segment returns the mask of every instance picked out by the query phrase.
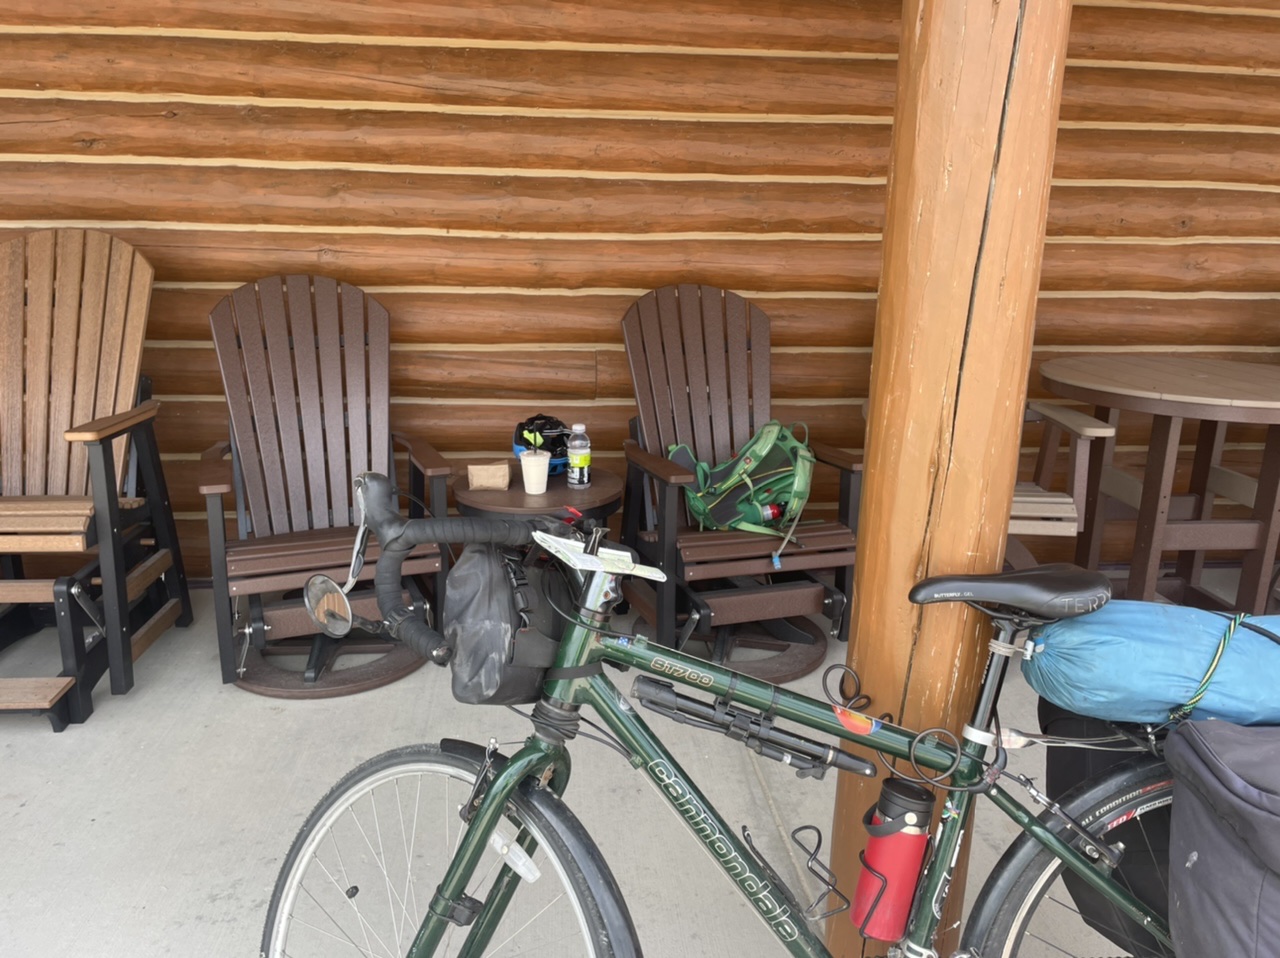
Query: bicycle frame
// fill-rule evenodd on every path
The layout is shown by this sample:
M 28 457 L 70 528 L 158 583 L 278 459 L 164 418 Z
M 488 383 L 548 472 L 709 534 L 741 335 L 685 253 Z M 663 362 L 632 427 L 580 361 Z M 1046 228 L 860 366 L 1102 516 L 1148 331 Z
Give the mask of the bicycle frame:
M 795 723 L 802 728 L 900 759 L 911 759 L 934 774 L 951 772 L 942 818 L 899 953 L 910 958 L 929 958 L 965 829 L 968 825 L 975 793 L 968 788 L 983 780 L 986 746 L 966 739 L 958 749 L 945 739 L 927 738 L 886 721 L 785 689 L 639 638 L 600 636 L 584 622 L 570 624 L 562 640 L 557 668 L 574 667 L 602 661 L 623 665 Z M 632 764 L 642 770 L 792 956 L 831 958 L 784 889 L 777 889 L 759 859 L 731 829 L 640 716 L 626 696 L 604 673 L 547 682 L 543 698 L 566 706 L 591 706 L 630 754 Z M 569 758 L 562 742 L 535 731 L 489 785 L 408 954 L 408 958 L 427 958 L 438 944 L 511 792 L 528 776 L 562 795 L 569 778 Z M 1054 833 L 1014 797 L 993 783 L 983 792 L 1003 812 L 1109 900 L 1163 941 L 1170 942 L 1168 927 L 1088 858 Z M 462 955 L 480 955 L 520 880 L 505 865 L 494 891 L 474 919 Z M 619 593 L 617 576 L 597 571 L 585 575 L 574 570 L 582 585 L 581 614 L 601 622 Z M 992 654 L 982 688 L 994 688 L 1008 661 Z M 975 715 L 975 727 L 986 728 L 990 706 L 984 694 Z

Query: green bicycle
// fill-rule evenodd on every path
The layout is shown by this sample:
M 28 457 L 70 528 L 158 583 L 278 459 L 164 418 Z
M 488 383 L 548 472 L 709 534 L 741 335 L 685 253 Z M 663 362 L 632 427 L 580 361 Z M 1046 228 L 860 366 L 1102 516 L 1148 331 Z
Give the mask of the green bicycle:
M 960 958 L 1093 954 L 1173 955 L 1163 896 L 1126 879 L 1122 836 L 1167 826 L 1173 781 L 1154 737 L 1132 736 L 1136 755 L 1052 802 L 1029 779 L 1006 772 L 994 701 L 1020 632 L 1032 625 L 1094 611 L 1110 597 L 1106 577 L 1065 565 L 998 575 L 929 578 L 911 592 L 915 603 L 963 601 L 990 614 L 995 629 L 988 664 L 973 717 L 960 739 L 943 730 L 913 731 L 856 710 L 854 700 L 821 701 L 607 628 L 622 576 L 662 577 L 627 550 L 600 545 L 600 535 L 565 537 L 517 520 L 403 519 L 393 508 L 389 480 L 367 473 L 355 481 L 365 522 L 382 547 L 374 581 L 383 623 L 360 620 L 332 581 L 313 583 L 310 604 L 321 625 L 340 632 L 353 626 L 385 631 L 442 665 L 451 653 L 442 636 L 403 608 L 399 565 L 411 546 L 425 541 L 540 546 L 564 569 L 576 591 L 576 604 L 532 714 L 533 731 L 515 755 L 454 739 L 396 749 L 363 763 L 335 785 L 311 813 L 288 853 L 270 903 L 261 952 L 273 958 L 317 956 L 641 955 L 641 948 L 626 904 L 596 844 L 563 801 L 571 774 L 569 745 L 590 706 L 634 767 L 644 773 L 792 956 L 827 957 L 820 922 L 849 901 L 828 877 L 822 905 L 804 906 L 748 840 L 735 834 L 602 667 L 607 664 L 637 672 L 631 695 L 658 713 L 722 731 L 810 776 L 834 769 L 867 777 L 878 773 L 875 763 L 839 748 L 844 742 L 907 764 L 894 780 L 944 788 L 942 820 L 930 840 L 901 939 L 886 946 L 890 958 L 938 958 L 935 941 L 962 837 L 978 796 L 987 798 L 1022 830 L 989 877 L 962 929 Z M 1011 777 L 1044 811 L 1038 816 L 1001 785 Z M 1084 916 L 1071 904 L 1075 895 L 1092 895 Z

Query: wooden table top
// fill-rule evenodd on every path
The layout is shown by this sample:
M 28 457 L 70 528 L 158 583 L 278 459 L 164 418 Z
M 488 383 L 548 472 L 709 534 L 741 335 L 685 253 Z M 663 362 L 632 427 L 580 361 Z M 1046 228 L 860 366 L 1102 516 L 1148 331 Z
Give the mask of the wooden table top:
M 622 500 L 623 480 L 611 471 L 592 465 L 591 484 L 586 490 L 568 490 L 566 473 L 549 476 L 547 493 L 533 496 L 524 491 L 520 468 L 509 463 L 511 478 L 507 490 L 473 490 L 469 488 L 467 475 L 463 474 L 456 479 L 453 486 L 454 496 L 459 505 L 477 511 L 516 516 L 548 514 L 568 505 L 585 513 L 589 510 L 614 508 Z
M 1056 359 L 1043 363 L 1040 372 L 1046 387 L 1058 395 L 1108 407 L 1190 418 L 1259 423 L 1280 423 L 1280 365 L 1182 355 L 1136 355 L 1110 354 Z

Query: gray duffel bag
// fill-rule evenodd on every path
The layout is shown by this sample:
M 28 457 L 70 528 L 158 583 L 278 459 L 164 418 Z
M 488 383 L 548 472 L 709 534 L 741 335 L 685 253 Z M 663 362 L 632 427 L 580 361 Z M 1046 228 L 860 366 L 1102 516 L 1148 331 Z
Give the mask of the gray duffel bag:
M 1176 954 L 1190 958 L 1227 955 L 1233 958 L 1275 958 L 1280 955 L 1280 727 L 1243 727 L 1221 720 L 1185 721 L 1168 737 L 1165 755 L 1175 775 L 1170 862 L 1170 921 Z

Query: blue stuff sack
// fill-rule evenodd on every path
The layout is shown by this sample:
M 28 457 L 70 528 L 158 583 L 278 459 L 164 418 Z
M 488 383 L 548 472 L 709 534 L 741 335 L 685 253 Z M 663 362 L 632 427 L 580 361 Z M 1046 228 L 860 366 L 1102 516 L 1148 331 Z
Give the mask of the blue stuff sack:
M 1191 703 L 1190 716 L 1196 719 L 1218 718 L 1242 725 L 1280 725 L 1280 642 L 1249 628 L 1250 624 L 1280 634 L 1280 616 L 1246 617 L 1219 653 L 1219 648 L 1232 623 L 1232 617 L 1203 610 L 1151 602 L 1116 600 L 1089 614 L 1050 623 L 1031 632 L 1032 654 L 1022 662 L 1022 672 L 1033 689 L 1050 702 L 1076 713 L 1109 721 L 1161 724 Z

